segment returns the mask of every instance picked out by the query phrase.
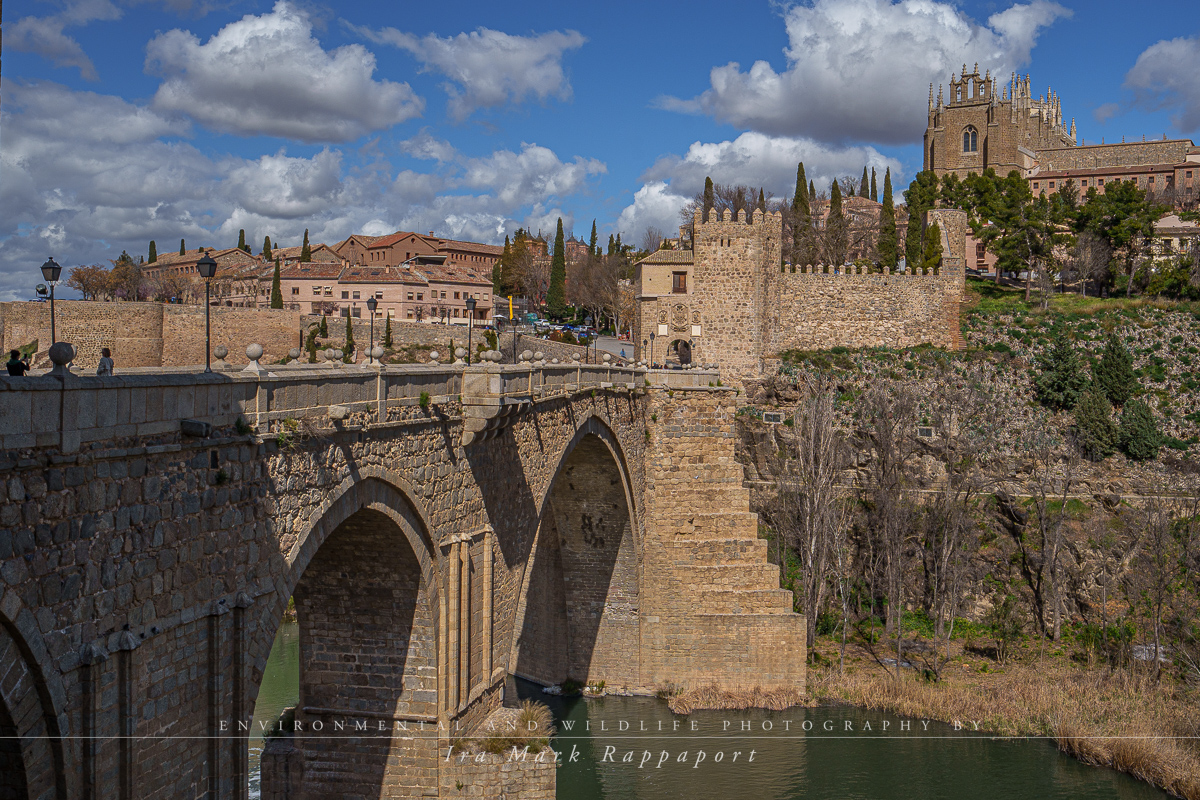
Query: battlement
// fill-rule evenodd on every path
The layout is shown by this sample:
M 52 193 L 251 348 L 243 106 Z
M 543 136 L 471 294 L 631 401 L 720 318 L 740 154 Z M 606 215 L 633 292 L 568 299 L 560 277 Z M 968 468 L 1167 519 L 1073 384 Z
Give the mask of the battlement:
M 695 210 L 693 218 L 693 237 L 698 236 L 703 229 L 707 228 L 711 229 L 715 226 L 739 225 L 748 227 L 775 226 L 782 228 L 782 214 L 777 211 L 765 212 L 756 207 L 751 215 L 747 215 L 745 209 L 739 209 L 735 217 L 729 208 L 718 212 L 714 209 L 710 210 L 707 221 L 701 209 Z

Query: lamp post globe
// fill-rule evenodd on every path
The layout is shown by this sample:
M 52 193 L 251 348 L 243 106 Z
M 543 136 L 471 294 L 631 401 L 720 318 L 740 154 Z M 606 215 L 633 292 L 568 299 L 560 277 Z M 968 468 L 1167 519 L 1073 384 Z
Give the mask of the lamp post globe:
M 475 297 L 468 297 L 465 301 L 468 313 L 468 339 L 467 358 L 466 362 L 469 366 L 471 362 L 471 343 L 473 326 L 473 322 L 477 301 Z
M 51 346 L 56 342 L 55 314 L 54 303 L 54 288 L 61 274 L 61 267 L 52 257 L 48 257 L 47 261 L 41 266 L 41 270 L 43 277 L 49 285 L 50 289 L 51 319 Z
M 196 266 L 199 274 L 205 281 L 205 310 L 206 352 L 206 373 L 211 373 L 211 339 L 210 316 L 210 279 L 216 275 L 217 262 L 205 251 Z
M 370 316 L 370 347 L 368 354 L 371 363 L 373 363 L 374 337 L 373 330 L 374 318 L 378 302 L 376 297 L 372 296 L 367 299 L 366 303 Z

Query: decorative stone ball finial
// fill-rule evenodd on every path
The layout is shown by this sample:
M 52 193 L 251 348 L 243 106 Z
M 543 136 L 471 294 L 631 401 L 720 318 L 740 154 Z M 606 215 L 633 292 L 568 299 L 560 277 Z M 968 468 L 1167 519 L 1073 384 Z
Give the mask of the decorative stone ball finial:
M 580 354 L 578 353 L 572 353 L 571 358 L 573 362 L 579 362 L 580 360 Z
M 335 351 L 331 348 L 327 348 L 324 353 L 326 360 L 331 361 L 335 358 Z
M 51 374 L 58 375 L 70 374 L 66 365 L 72 362 L 75 357 L 75 348 L 70 343 L 64 342 L 56 342 L 49 348 L 49 356 L 54 365 Z
M 539 351 L 533 354 L 533 358 L 537 361 L 542 361 L 544 358 L 544 354 Z
M 602 355 L 602 360 L 606 363 L 610 362 L 612 357 L 611 354 L 606 352 Z
M 527 349 L 523 351 L 520 355 L 520 361 L 529 361 L 533 358 L 534 354 L 532 351 Z
M 557 364 L 559 363 L 559 359 L 556 357 L 552 359 L 551 363 L 553 364 Z
M 377 345 L 371 349 L 371 355 L 373 359 L 377 361 L 382 358 L 385 349 L 381 346 Z
M 223 345 L 219 345 L 214 348 L 213 355 L 219 360 L 224 360 L 228 353 L 228 348 Z
M 439 352 L 435 350 L 429 353 L 430 363 L 434 364 L 438 364 Z
M 333 358 L 339 362 L 344 356 L 344 352 L 338 348 L 333 351 Z
M 455 349 L 454 354 L 456 358 L 461 359 L 465 357 L 467 352 L 465 348 L 459 347 Z
M 301 353 L 301 350 L 298 348 L 291 348 L 288 352 L 289 359 L 294 360 L 298 360 Z
M 262 357 L 264 350 L 260 344 L 252 343 L 246 347 L 245 351 L 247 358 L 251 361 L 257 361 Z

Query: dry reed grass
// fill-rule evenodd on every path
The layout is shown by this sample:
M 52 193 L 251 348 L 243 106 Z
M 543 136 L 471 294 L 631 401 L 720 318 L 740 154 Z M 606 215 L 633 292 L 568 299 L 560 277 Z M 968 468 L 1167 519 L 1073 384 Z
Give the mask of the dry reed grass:
M 1016 664 L 997 674 L 953 676 L 939 683 L 926 683 L 906 674 L 900 680 L 882 673 L 850 672 L 846 674 L 810 672 L 810 693 L 819 698 L 844 700 L 855 705 L 913 717 L 962 723 L 969 728 L 977 721 L 981 729 L 1006 735 L 1046 736 L 1054 739 L 1059 749 L 1089 764 L 1108 766 L 1127 773 L 1187 800 L 1200 800 L 1200 727 L 1194 699 L 1184 688 L 1156 683 L 1148 676 L 1103 670 L 1086 672 L 1043 665 Z
M 711 709 L 736 709 L 759 708 L 778 711 L 806 703 L 802 692 L 790 687 L 786 687 L 770 690 L 757 686 L 752 689 L 724 689 L 712 684 L 668 695 L 668 706 L 674 713 L 686 715 L 696 710 Z

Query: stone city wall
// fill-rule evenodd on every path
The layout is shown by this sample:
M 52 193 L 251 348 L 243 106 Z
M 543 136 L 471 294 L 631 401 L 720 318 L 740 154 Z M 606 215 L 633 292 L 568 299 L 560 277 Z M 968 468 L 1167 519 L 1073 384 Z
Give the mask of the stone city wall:
M 854 348 L 869 347 L 903 348 L 926 344 L 955 349 L 960 347 L 959 308 L 963 287 L 961 272 L 949 272 L 939 275 L 884 274 L 783 273 L 779 276 L 777 312 L 771 344 L 772 355 L 789 349 L 816 350 L 839 346 Z
M 145 302 L 55 301 L 55 327 L 58 340 L 72 343 L 76 348 L 75 366 L 84 371 L 95 370 L 103 346 L 111 349 L 117 370 L 146 367 L 194 366 L 204 363 L 205 323 L 204 307 Z M 299 346 L 300 315 L 295 311 L 221 307 L 213 306 L 211 310 L 212 347 L 227 346 L 231 363 L 246 364 L 245 349 L 249 343 L 262 344 L 265 364 L 284 358 L 290 349 Z M 44 354 L 50 346 L 50 308 L 48 303 L 11 302 L 0 304 L 0 340 L 5 351 L 38 341 L 38 352 Z M 35 365 L 48 366 L 43 357 Z

